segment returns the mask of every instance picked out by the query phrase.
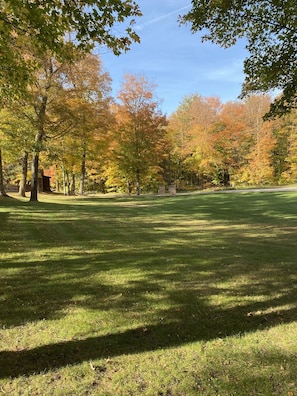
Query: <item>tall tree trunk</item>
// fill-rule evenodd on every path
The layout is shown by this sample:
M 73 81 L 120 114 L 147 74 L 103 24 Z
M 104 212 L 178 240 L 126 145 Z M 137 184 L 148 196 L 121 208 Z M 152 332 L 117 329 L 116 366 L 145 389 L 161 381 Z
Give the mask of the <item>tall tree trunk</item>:
M 84 144 L 82 156 L 81 169 L 81 176 L 80 185 L 79 194 L 82 195 L 84 194 L 85 179 L 86 175 L 86 145 Z
M 127 184 L 128 194 L 131 195 L 132 193 L 132 185 L 130 181 L 128 180 L 127 179 Z
M 58 177 L 58 165 L 56 165 L 55 168 L 55 191 L 58 192 L 60 191 L 60 185 Z
M 41 105 L 38 113 L 37 113 L 39 125 L 39 130 L 35 137 L 35 146 L 33 154 L 32 163 L 32 176 L 31 191 L 30 202 L 34 202 L 38 201 L 38 183 L 39 161 L 39 155 L 43 139 L 45 133 L 44 132 L 45 118 L 48 96 L 43 96 Z
M 66 177 L 64 165 L 64 162 L 62 162 L 62 172 L 63 188 L 63 194 L 66 195 L 67 195 L 66 186 Z
M 140 196 L 141 192 L 140 176 L 140 171 L 141 170 L 137 169 L 136 174 L 136 195 L 139 196 Z
M 36 152 L 33 154 L 32 163 L 32 173 L 31 190 L 30 201 L 33 202 L 37 202 L 38 200 L 38 178 L 39 158 L 39 154 L 40 153 Z
M 6 197 L 8 196 L 5 191 L 4 184 L 3 172 L 2 159 L 2 152 L 0 147 L 0 196 Z
M 223 179 L 223 185 L 227 187 L 228 186 L 230 186 L 230 176 L 229 172 L 227 168 L 224 168 Z
M 35 137 L 35 146 L 33 154 L 32 163 L 32 178 L 31 191 L 30 202 L 34 202 L 38 201 L 38 184 L 39 162 L 39 154 L 41 149 L 42 143 L 45 133 L 44 129 L 45 123 L 45 118 L 48 99 L 47 93 L 41 97 L 42 98 L 40 106 L 36 114 L 38 118 L 38 132 Z M 50 88 L 48 87 L 46 91 Z
M 171 169 L 171 156 L 169 152 L 168 159 L 168 178 L 170 186 L 172 183 L 173 185 L 173 181 Z
M 65 178 L 65 184 L 64 182 L 65 190 L 64 195 L 68 195 L 69 197 L 70 193 L 70 186 L 69 173 L 67 169 L 65 172 L 64 170 Z
M 72 172 L 71 182 L 70 191 L 70 195 L 75 195 L 76 183 L 75 174 L 76 173 Z
M 28 170 L 28 152 L 26 151 L 25 150 L 23 155 L 22 162 L 22 174 L 19 189 L 19 195 L 23 197 L 27 196 L 26 195 L 27 174 Z

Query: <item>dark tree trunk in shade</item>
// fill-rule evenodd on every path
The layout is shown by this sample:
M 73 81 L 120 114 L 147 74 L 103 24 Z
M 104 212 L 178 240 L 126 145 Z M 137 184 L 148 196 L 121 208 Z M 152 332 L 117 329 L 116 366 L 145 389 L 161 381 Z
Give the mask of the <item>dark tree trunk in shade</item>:
M 26 195 L 27 174 L 28 168 L 28 153 L 29 152 L 25 151 L 22 160 L 22 172 L 21 179 L 19 187 L 19 195 L 23 197 L 27 196 Z
M 84 146 L 83 154 L 82 154 L 81 171 L 81 176 L 80 185 L 79 194 L 82 195 L 84 194 L 85 181 L 86 175 L 86 150 Z
M 6 197 L 8 196 L 5 191 L 4 184 L 3 172 L 2 159 L 2 152 L 0 147 L 0 196 Z
M 136 194 L 138 197 L 141 193 L 140 175 L 140 173 L 139 169 L 137 169 L 136 174 Z
M 30 201 L 33 202 L 37 202 L 38 200 L 38 175 L 39 157 L 39 153 L 35 153 L 33 154 L 32 163 L 32 175 L 31 188 L 31 192 Z

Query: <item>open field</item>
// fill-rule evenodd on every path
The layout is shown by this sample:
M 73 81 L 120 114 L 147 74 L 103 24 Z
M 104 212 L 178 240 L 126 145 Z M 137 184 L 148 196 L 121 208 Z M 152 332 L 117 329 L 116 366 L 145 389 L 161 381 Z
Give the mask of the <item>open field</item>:
M 293 396 L 297 394 L 297 191 L 251 192 L 232 194 L 187 195 L 172 197 L 105 197 L 73 198 L 51 195 L 41 195 L 39 203 L 33 204 L 18 198 L 0 199 L 0 395 L 152 395 L 156 396 L 221 395 L 280 395 Z

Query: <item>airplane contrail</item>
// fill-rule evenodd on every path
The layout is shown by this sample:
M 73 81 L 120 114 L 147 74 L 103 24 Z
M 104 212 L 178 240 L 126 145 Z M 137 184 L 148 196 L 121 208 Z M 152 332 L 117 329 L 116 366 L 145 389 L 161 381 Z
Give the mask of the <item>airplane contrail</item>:
M 160 21 L 161 20 L 165 19 L 171 15 L 172 15 L 185 9 L 191 6 L 190 4 L 188 5 L 183 7 L 175 10 L 168 13 L 152 19 L 141 24 L 137 25 L 136 25 L 135 29 L 137 30 L 141 30 L 155 23 Z

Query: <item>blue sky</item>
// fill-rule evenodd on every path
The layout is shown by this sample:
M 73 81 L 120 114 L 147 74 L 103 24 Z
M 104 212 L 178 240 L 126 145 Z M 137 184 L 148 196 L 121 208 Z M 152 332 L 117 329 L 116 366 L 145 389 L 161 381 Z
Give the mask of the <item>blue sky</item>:
M 231 100 L 236 100 L 241 90 L 241 85 L 244 79 L 243 70 L 243 62 L 247 54 L 244 45 L 240 43 L 229 49 L 223 49 L 209 42 L 201 43 L 200 34 L 192 34 L 189 26 L 179 26 L 177 20 L 179 15 L 186 13 L 190 8 L 190 0 L 139 0 L 137 1 L 144 15 L 137 20 L 136 29 L 141 39 L 141 44 L 133 44 L 130 51 L 117 57 L 110 52 L 101 52 L 101 57 L 105 69 L 109 72 L 112 79 L 113 95 L 116 96 L 121 84 L 124 74 L 143 75 L 149 80 L 157 84 L 156 95 L 160 101 L 160 109 L 168 115 L 175 111 L 186 95 L 199 94 L 203 96 L 217 96 L 224 102 Z

